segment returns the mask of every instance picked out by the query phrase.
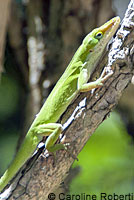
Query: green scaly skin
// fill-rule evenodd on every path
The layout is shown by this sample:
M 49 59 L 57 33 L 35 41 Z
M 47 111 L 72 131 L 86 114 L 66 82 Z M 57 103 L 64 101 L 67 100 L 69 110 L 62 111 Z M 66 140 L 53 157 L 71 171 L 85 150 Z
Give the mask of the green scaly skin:
M 119 25 L 120 21 L 120 17 L 115 17 L 100 27 L 95 29 L 85 37 L 81 45 L 78 49 L 64 73 L 59 80 L 49 96 L 31 126 L 15 158 L 0 180 L 0 191 L 4 190 L 3 189 L 15 175 L 26 161 L 31 157 L 36 148 L 38 144 L 42 139 L 43 136 L 49 136 L 45 144 L 46 149 L 51 152 L 54 152 L 60 149 L 64 149 L 66 147 L 62 144 L 55 144 L 58 138 L 60 133 L 62 132 L 63 128 L 61 124 L 56 123 L 60 117 L 66 110 L 67 108 L 77 95 L 78 93 L 92 90 L 94 88 L 100 87 L 103 83 L 110 75 L 104 77 L 102 76 L 94 82 L 87 83 L 90 77 L 91 73 L 95 68 L 97 63 L 102 55 L 105 48 L 107 44 L 112 37 L 116 31 Z

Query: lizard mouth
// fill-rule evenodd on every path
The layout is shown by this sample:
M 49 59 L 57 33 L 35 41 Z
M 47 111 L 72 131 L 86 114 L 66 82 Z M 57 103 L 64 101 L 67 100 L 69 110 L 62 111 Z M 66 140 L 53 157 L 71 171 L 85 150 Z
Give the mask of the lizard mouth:
M 118 17 L 115 17 L 110 20 L 99 28 L 102 33 L 105 34 L 105 32 L 109 32 L 108 31 L 112 32 L 112 29 L 115 30 L 117 29 L 120 23 L 120 17 L 116 16 Z
M 107 35 L 108 41 L 111 37 L 112 39 L 112 37 L 115 33 L 118 27 L 119 27 L 120 21 L 120 17 L 116 16 L 118 17 L 115 17 L 110 20 L 99 28 L 101 32 L 105 35 Z

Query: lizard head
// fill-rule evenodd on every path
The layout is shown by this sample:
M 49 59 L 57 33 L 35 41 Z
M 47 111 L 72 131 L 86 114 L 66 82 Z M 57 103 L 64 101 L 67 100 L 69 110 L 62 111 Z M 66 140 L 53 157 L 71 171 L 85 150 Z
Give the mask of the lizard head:
M 113 36 L 118 27 L 120 22 L 120 19 L 117 15 L 117 17 L 115 17 L 110 20 L 103 25 L 98 28 L 95 29 L 84 38 L 83 43 L 85 47 L 86 45 L 86 48 L 90 50 L 91 49 L 93 49 L 99 42 L 100 41 L 105 42 L 107 45 L 107 43 Z

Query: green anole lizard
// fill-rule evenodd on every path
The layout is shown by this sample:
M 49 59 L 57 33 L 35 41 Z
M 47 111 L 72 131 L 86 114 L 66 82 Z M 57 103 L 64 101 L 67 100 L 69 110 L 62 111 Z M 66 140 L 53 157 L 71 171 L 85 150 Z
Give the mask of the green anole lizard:
M 67 108 L 80 92 L 84 92 L 89 91 L 95 88 L 102 86 L 104 82 L 111 74 L 103 75 L 99 77 L 96 81 L 88 83 L 91 73 L 95 68 L 97 63 L 102 55 L 105 48 L 107 44 L 112 37 L 116 31 L 119 25 L 120 21 L 120 17 L 115 17 L 104 24 L 100 27 L 95 29 L 85 37 L 81 45 L 78 49 L 65 71 L 50 94 L 31 126 L 15 158 L 0 180 L 0 191 L 4 190 L 3 189 L 15 175 L 26 161 L 31 157 L 40 141 L 42 140 L 43 136 L 49 136 L 45 143 L 45 148 L 50 152 L 54 152 L 58 150 L 66 148 L 65 144 L 59 143 L 60 144 L 55 144 L 59 136 L 63 129 L 63 127 L 60 123 L 56 123 L 59 119 L 61 115 L 65 112 Z

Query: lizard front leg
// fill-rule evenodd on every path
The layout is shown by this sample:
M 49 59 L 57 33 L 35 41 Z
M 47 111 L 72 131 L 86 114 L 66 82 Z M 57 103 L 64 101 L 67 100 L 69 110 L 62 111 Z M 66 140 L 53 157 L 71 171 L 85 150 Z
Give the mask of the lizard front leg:
M 81 92 L 85 92 L 89 91 L 93 89 L 99 88 L 99 87 L 103 86 L 103 84 L 113 73 L 112 71 L 110 72 L 106 75 L 105 76 L 106 72 L 106 68 L 105 67 L 100 77 L 95 81 L 87 83 L 88 75 L 88 70 L 85 68 L 83 68 L 78 79 L 78 90 Z

